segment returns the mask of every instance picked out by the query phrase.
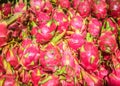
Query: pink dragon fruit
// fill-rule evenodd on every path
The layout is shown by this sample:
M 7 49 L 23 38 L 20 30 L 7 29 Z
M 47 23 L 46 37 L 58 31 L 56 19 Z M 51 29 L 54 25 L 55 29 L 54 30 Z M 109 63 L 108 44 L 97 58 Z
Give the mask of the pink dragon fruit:
M 70 25 L 71 23 L 71 28 L 74 29 L 81 29 L 83 25 L 83 18 L 81 16 L 77 15 L 78 16 L 73 16 L 73 18 L 71 20 Z
M 48 0 L 46 0 L 44 4 L 44 8 L 41 9 L 42 11 L 48 14 L 50 14 L 52 12 L 53 8 L 53 7 L 50 1 Z
M 92 12 L 95 17 L 99 19 L 104 19 L 107 15 L 107 2 L 106 4 L 105 0 L 94 0 L 94 2 L 92 6 Z
M 53 14 L 53 18 L 57 24 L 58 26 L 57 33 L 61 34 L 63 31 L 67 31 L 68 29 L 69 23 L 67 15 L 65 15 L 63 11 L 60 9 L 58 9 L 54 11 Z
M 46 22 L 50 20 L 50 16 L 46 13 L 42 12 L 37 12 L 39 13 L 36 13 L 37 18 L 36 21 L 40 22 L 38 23 L 45 22 Z
M 22 0 L 19 0 L 19 3 L 18 1 L 13 10 L 14 13 L 24 12 L 26 9 L 26 7 L 25 2 L 24 4 Z
M 89 33 L 88 33 L 86 38 L 87 40 L 81 48 L 80 51 L 80 63 L 86 70 L 91 71 L 95 71 L 97 69 L 99 61 L 99 52 L 98 47 L 94 44 L 95 43 L 90 40 L 92 40 Z
M 115 56 L 120 63 L 120 49 L 117 49 L 115 52 Z
M 63 8 L 67 8 L 66 9 L 70 7 L 70 1 L 68 0 L 58 0 L 58 4 L 62 7 L 61 8 L 65 9 Z
M 73 5 L 72 3 L 73 7 L 73 8 L 77 10 L 80 2 L 80 0 L 72 0 Z
M 104 65 L 100 65 L 96 73 L 97 76 L 101 79 L 105 78 L 108 74 L 109 72 L 105 67 Z
M 40 63 L 44 69 L 44 71 L 50 71 L 55 72 L 58 67 L 60 64 L 61 60 L 61 56 L 59 52 L 58 48 L 51 44 L 47 44 L 49 45 L 43 49 L 41 49 L 40 54 L 40 59 L 39 57 Z
M 18 55 L 17 50 L 18 52 L 18 46 L 13 46 L 12 48 L 12 44 L 9 48 L 8 46 L 8 49 L 5 55 L 6 55 L 6 59 L 8 63 L 9 62 L 11 66 L 13 66 L 15 69 L 20 65 L 18 61 Z
M 74 50 L 72 53 L 72 51 L 68 46 L 67 41 L 63 41 L 58 44 L 60 52 L 62 57 L 61 62 L 62 66 L 69 66 L 73 68 L 75 67 L 75 60 L 74 62 L 75 58 Z
M 75 50 L 79 49 L 84 43 L 85 41 L 84 37 L 79 34 L 75 33 L 70 36 L 69 37 L 67 40 L 68 40 L 69 47 L 70 47 Z
M 101 79 L 95 75 L 93 74 L 91 74 L 84 70 L 81 70 L 81 75 L 83 79 L 83 83 L 81 84 L 88 86 L 103 86 L 103 82 L 102 79 Z
M 7 40 L 8 32 L 6 23 L 0 23 L 0 47 L 4 46 L 7 42 Z
M 118 67 L 117 69 L 116 67 L 114 71 L 113 69 L 113 72 L 108 75 L 110 76 L 106 77 L 106 78 L 108 86 L 114 86 L 112 85 L 117 86 L 119 86 L 120 85 L 119 81 L 120 83 L 120 68 Z M 118 65 L 119 67 L 119 64 Z
M 88 1 L 89 0 L 80 0 L 79 6 L 78 7 L 78 11 L 83 18 L 86 17 L 88 17 L 91 11 L 91 6 Z
M 39 67 L 29 71 L 31 72 L 31 79 L 33 86 L 38 86 L 39 82 L 41 81 L 42 77 L 44 77 L 46 73 L 44 73 L 41 67 Z
M 70 19 L 74 16 L 76 15 L 76 10 L 71 7 L 67 10 L 69 11 L 67 13 L 68 19 Z
M 9 1 L 9 3 L 5 3 L 2 8 L 4 16 L 7 16 L 11 14 L 12 9 L 12 5 Z
M 0 76 L 2 76 L 5 72 L 5 70 L 3 66 L 3 58 L 4 57 L 0 56 Z
M 30 72 L 25 70 L 21 70 L 19 74 L 19 78 L 18 79 L 22 82 L 28 85 L 29 84 L 31 80 L 30 81 L 31 77 Z
M 77 15 L 73 16 L 73 17 L 70 22 L 70 27 L 73 31 L 78 33 L 79 32 L 84 38 L 86 35 L 86 28 L 85 21 L 87 21 L 82 19 L 84 18 L 80 17 L 82 16 Z
M 44 8 L 45 3 L 44 0 L 30 0 L 30 3 L 31 9 L 35 11 L 35 12 L 40 11 Z
M 96 70 L 98 66 L 99 58 L 99 53 L 97 48 L 93 43 L 87 42 L 82 46 L 82 47 L 80 51 L 80 59 L 81 63 L 85 69 L 86 68 L 88 70 Z
M 91 18 L 89 19 L 88 28 L 88 32 L 94 37 L 98 38 L 101 30 L 102 24 L 97 18 Z
M 109 7 L 110 15 L 115 18 L 116 18 L 120 17 L 120 1 L 118 0 L 109 0 Z
M 115 36 L 116 38 L 118 35 L 118 29 L 116 28 L 118 28 L 117 24 L 114 19 L 110 17 L 111 18 L 108 18 L 104 21 L 105 25 L 106 26 L 102 26 L 105 28 L 102 28 L 102 32 L 107 31 L 111 31 Z
M 14 79 L 16 78 L 15 75 L 5 75 L 1 77 L 0 80 L 1 82 L 3 79 L 3 83 L 0 83 L 1 86 L 11 86 L 9 85 L 13 86 L 17 86 L 18 84 L 18 82 Z
M 44 44 L 48 42 L 53 38 L 56 28 L 56 24 L 51 20 L 50 21 L 46 23 L 46 22 L 41 23 L 41 25 L 39 26 L 33 26 L 32 31 L 31 29 L 31 34 L 35 37 L 37 42 L 41 44 Z
M 37 65 L 38 67 L 40 55 L 40 51 L 36 43 L 35 43 L 31 40 L 26 38 L 26 39 L 23 40 L 20 47 L 18 52 L 20 53 L 18 53 L 20 60 L 20 62 L 23 67 L 28 70 L 29 69 L 35 68 Z
M 102 33 L 99 39 L 98 45 L 99 43 L 100 48 L 103 52 L 110 53 L 115 52 L 115 51 L 118 47 L 115 36 L 112 32 L 108 31 L 107 31 L 103 33 Z

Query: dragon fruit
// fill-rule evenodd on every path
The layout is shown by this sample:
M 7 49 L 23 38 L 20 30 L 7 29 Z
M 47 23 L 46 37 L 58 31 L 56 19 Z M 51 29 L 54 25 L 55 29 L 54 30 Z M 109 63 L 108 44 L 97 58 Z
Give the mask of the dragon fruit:
M 18 79 L 22 82 L 26 84 L 29 84 L 31 80 L 30 81 L 31 76 L 29 71 L 23 70 L 21 70 L 19 74 L 19 78 Z
M 72 34 L 71 36 L 69 36 L 67 40 L 68 40 L 69 47 L 70 47 L 75 50 L 79 49 L 84 43 L 85 41 L 84 37 L 77 33 Z
M 120 82 L 120 66 L 118 60 L 113 56 L 112 55 L 112 60 L 114 68 L 113 71 L 109 74 L 110 75 L 105 78 L 107 80 L 107 84 L 110 86 L 114 86 L 112 85 L 117 86 L 119 86 L 120 85 L 119 80 Z
M 44 4 L 44 8 L 41 9 L 42 11 L 48 14 L 49 14 L 53 11 L 53 7 L 49 0 L 46 0 Z
M 81 48 L 80 51 L 80 64 L 87 70 L 88 70 L 92 71 L 90 70 L 95 71 L 97 69 L 99 61 L 99 52 L 98 47 L 94 44 L 95 43 L 91 41 L 91 38 L 89 33 L 88 33 L 86 38 L 87 40 Z
M 88 32 L 94 37 L 98 38 L 101 30 L 102 24 L 97 18 L 91 18 L 89 19 L 88 28 Z
M 72 2 L 73 8 L 77 10 L 80 2 L 80 0 L 73 0 Z
M 36 68 L 32 70 L 30 70 L 31 75 L 31 79 L 33 86 L 38 86 L 39 83 L 42 78 L 43 77 L 44 77 L 46 73 L 43 72 L 41 67 L 37 67 L 39 68 Z
M 58 48 L 51 44 L 47 44 L 49 45 L 43 49 L 41 49 L 40 54 L 40 58 L 39 58 L 41 66 L 43 67 L 45 71 L 50 71 L 55 72 L 58 67 L 60 64 L 61 60 L 61 56 L 59 52 Z
M 70 7 L 70 1 L 68 0 L 58 0 L 58 4 L 62 7 L 60 8 L 66 8 L 66 9 Z
M 2 8 L 4 16 L 7 16 L 11 14 L 12 9 L 12 5 L 9 1 L 9 3 L 4 4 Z
M 109 31 L 111 31 L 115 36 L 116 38 L 118 35 L 118 26 L 114 19 L 110 17 L 111 18 L 107 18 L 104 22 L 103 29 L 102 27 L 102 32 Z
M 40 86 L 97 86 L 118 86 L 120 81 L 119 77 L 120 65 L 119 66 L 120 60 L 120 14 L 120 6 L 120 2 L 117 0 L 12 0 L 2 0 L 0 3 L 0 86 Z
M 81 75 L 83 79 L 83 85 L 92 86 L 103 86 L 104 83 L 103 83 L 102 79 L 101 79 L 95 75 L 91 74 L 84 70 L 81 70 Z
M 120 17 L 120 1 L 118 0 L 109 0 L 109 7 L 110 15 L 115 18 Z
M 103 52 L 110 53 L 115 52 L 115 51 L 118 47 L 115 36 L 112 32 L 107 31 L 103 33 L 102 33 L 99 39 L 99 42 L 98 43 L 100 48 Z
M 4 46 L 7 42 L 7 38 L 8 32 L 6 23 L 0 23 L 0 28 L 1 26 L 0 31 L 0 47 Z
M 46 13 L 42 12 L 38 12 L 37 14 L 36 12 L 37 19 L 35 20 L 39 22 L 39 24 L 42 22 L 46 22 L 50 20 L 50 16 Z
M 107 2 L 106 4 L 105 0 L 94 0 L 92 7 L 92 12 L 95 17 L 99 19 L 104 19 L 107 15 Z
M 115 56 L 120 63 L 120 49 L 117 49 L 115 52 Z
M 64 31 L 67 31 L 68 29 L 69 23 L 67 15 L 65 15 L 63 11 L 60 9 L 58 9 L 54 11 L 53 14 L 53 18 L 55 21 L 55 22 L 58 26 L 57 33 L 60 34 Z
M 23 67 L 28 70 L 29 69 L 35 68 L 37 65 L 38 67 L 40 55 L 40 51 L 36 43 L 34 43 L 31 39 L 27 39 L 27 38 L 23 40 L 20 47 L 19 48 L 18 55 L 20 59 L 20 62 Z
M 36 12 L 39 11 L 40 11 L 44 8 L 45 2 L 42 0 L 30 0 L 30 5 L 32 10 Z
M 18 46 L 13 46 L 12 48 L 12 44 L 9 48 L 8 46 L 8 51 L 7 49 L 5 56 L 6 54 L 6 58 L 7 62 L 9 62 L 11 66 L 13 66 L 15 69 L 20 65 L 18 61 L 18 55 L 17 50 L 18 52 Z
M 0 58 L 0 76 L 2 76 L 5 72 L 5 70 L 3 66 L 3 62 L 1 61 L 3 61 L 3 57 L 1 55 Z
M 24 12 L 26 10 L 26 6 L 23 2 L 22 0 L 19 0 L 19 3 L 18 1 L 13 10 L 13 14 L 14 13 Z
M 78 33 L 79 32 L 84 38 L 86 35 L 86 26 L 85 21 L 87 20 L 84 20 L 81 16 L 77 15 L 73 16 L 73 17 L 70 22 L 70 27 L 72 30 L 73 31 Z
M 88 17 L 91 11 L 91 6 L 88 1 L 89 0 L 80 0 L 79 6 L 78 7 L 78 11 L 83 18 L 86 17 Z
M 102 65 L 101 65 L 98 70 L 96 75 L 101 79 L 105 78 L 109 73 L 109 71 Z
M 4 80 L 3 81 L 3 83 L 0 83 L 1 86 L 10 86 L 10 85 L 14 86 L 18 85 L 18 84 L 15 79 L 15 75 L 4 75 L 4 77 L 3 75 L 1 79 L 0 77 L 0 81 Z
M 37 42 L 41 44 L 43 44 L 49 42 L 53 37 L 56 29 L 56 25 L 51 19 L 50 21 L 46 23 L 46 22 L 41 23 L 39 26 L 33 26 L 32 31 L 31 29 L 31 34 L 35 37 Z
M 61 59 L 61 64 L 62 64 L 62 66 L 69 66 L 73 68 L 75 67 L 75 61 L 74 60 L 75 60 L 75 54 L 74 54 L 74 51 L 72 52 L 72 50 L 69 48 L 69 46 L 68 46 L 67 41 L 63 41 L 61 42 L 58 45 L 59 46 L 59 49 L 61 54 L 61 53 L 62 59 Z M 72 53 L 71 52 L 72 52 Z

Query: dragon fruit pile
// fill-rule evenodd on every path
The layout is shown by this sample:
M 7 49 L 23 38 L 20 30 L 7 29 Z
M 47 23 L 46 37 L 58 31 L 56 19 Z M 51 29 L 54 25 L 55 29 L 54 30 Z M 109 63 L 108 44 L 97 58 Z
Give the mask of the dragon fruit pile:
M 120 0 L 11 0 L 0 4 L 0 86 L 120 86 Z

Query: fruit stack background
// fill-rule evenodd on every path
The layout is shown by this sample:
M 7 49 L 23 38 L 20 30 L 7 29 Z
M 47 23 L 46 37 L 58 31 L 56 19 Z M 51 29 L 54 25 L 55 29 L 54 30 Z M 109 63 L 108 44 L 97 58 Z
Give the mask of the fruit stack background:
M 0 0 L 0 60 L 0 86 L 120 86 L 120 0 Z

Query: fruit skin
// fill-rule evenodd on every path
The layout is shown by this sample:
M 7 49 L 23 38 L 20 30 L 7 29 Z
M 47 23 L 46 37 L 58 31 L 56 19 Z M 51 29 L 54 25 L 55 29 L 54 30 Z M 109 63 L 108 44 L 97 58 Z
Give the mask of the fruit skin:
M 25 2 L 24 4 L 21 0 L 18 2 L 17 3 L 14 8 L 13 10 L 13 14 L 14 13 L 24 12 L 26 9 L 26 7 Z
M 115 52 L 115 56 L 120 63 L 120 49 L 117 49 Z
M 2 22 L 4 23 L 0 23 L 0 28 L 1 26 L 0 31 L 0 47 L 4 46 L 5 44 L 6 46 L 7 40 L 8 32 L 6 23 Z
M 70 29 L 76 33 L 80 33 L 83 37 L 86 37 L 87 29 L 87 27 L 85 23 L 86 21 L 86 19 L 83 19 L 80 15 L 76 15 L 72 17 L 70 21 Z
M 92 11 L 93 15 L 94 16 L 99 19 L 104 19 L 107 15 L 107 5 L 105 1 L 106 0 L 94 0 L 92 7 Z
M 39 22 L 40 25 L 42 22 L 46 22 L 50 20 L 50 16 L 46 13 L 39 11 L 41 12 L 36 12 L 36 17 L 37 17 L 36 21 Z
M 102 33 L 100 37 L 99 36 L 99 40 L 98 43 L 100 48 L 103 52 L 110 53 L 115 52 L 118 47 L 115 36 L 112 32 L 108 31 L 107 31 L 103 33 Z
M 40 51 L 38 45 L 35 43 L 30 39 L 27 38 L 23 40 L 19 48 L 18 55 L 20 59 L 20 62 L 24 69 L 25 68 L 27 70 L 37 67 L 39 63 L 40 53 Z
M 88 32 L 94 37 L 98 38 L 101 30 L 102 24 L 97 18 L 91 18 L 89 19 L 88 28 Z
M 91 86 L 104 86 L 103 83 L 102 79 L 101 79 L 97 76 L 92 73 L 88 73 L 88 72 L 82 69 L 81 72 L 82 80 L 83 80 L 82 84 L 84 85 Z
M 114 86 L 112 85 L 117 86 L 119 86 L 120 85 L 119 81 L 120 83 L 120 68 L 115 68 L 117 69 L 113 70 L 113 72 L 108 75 L 110 76 L 106 77 L 106 78 L 108 86 Z
M 41 23 L 39 26 L 33 26 L 32 31 L 31 29 L 31 33 L 36 40 L 36 42 L 41 43 L 39 44 L 44 44 L 50 41 L 53 37 L 57 26 L 56 25 L 54 22 L 53 23 L 51 19 L 50 21 L 46 23 L 46 22 Z
M 116 18 L 120 17 L 120 1 L 118 0 L 109 0 L 109 7 L 110 15 L 115 18 Z
M 0 82 L 2 80 L 4 80 L 2 84 L 1 82 L 0 85 L 5 86 L 17 86 L 18 85 L 18 81 L 17 83 L 15 75 L 7 74 L 5 75 L 4 75 L 0 78 Z
M 30 78 L 33 85 L 34 86 L 38 86 L 38 85 L 42 78 L 42 76 L 46 75 L 45 71 L 44 73 L 42 67 L 38 67 L 32 70 L 30 70 L 31 78 Z M 43 78 L 44 78 L 44 77 L 43 76 Z
M 66 9 L 70 7 L 70 1 L 68 0 L 58 0 L 58 4 L 62 7 L 60 8 Z
M 2 76 L 5 72 L 4 66 L 3 63 L 3 58 L 4 57 L 0 56 L 0 76 Z
M 14 47 L 11 46 L 9 47 L 8 48 L 8 49 L 5 54 L 6 56 L 6 61 L 10 63 L 10 65 L 14 67 L 14 69 L 17 69 L 20 64 L 19 65 L 18 56 L 18 51 L 17 53 L 18 49 L 18 46 L 12 46 Z
M 69 24 L 68 16 L 66 15 L 65 14 L 62 9 L 56 9 L 53 13 L 53 20 L 54 18 L 56 25 L 57 23 L 57 32 L 55 33 L 61 34 L 63 32 L 68 30 Z
M 39 11 L 40 11 L 44 8 L 45 2 L 42 0 L 30 0 L 30 5 L 32 10 L 36 12 Z
M 104 21 L 104 24 L 102 30 L 101 34 L 102 33 L 103 33 L 107 31 L 108 31 L 112 32 L 115 36 L 117 39 L 118 33 L 118 26 L 115 20 L 111 17 L 108 17 L 110 18 L 106 18 Z
M 80 57 L 80 63 L 86 70 L 91 71 L 95 71 L 97 69 L 99 61 L 99 53 L 98 48 L 94 43 L 90 42 L 86 42 L 81 48 L 79 53 L 80 55 L 79 59 Z
M 39 58 L 41 66 L 43 67 L 44 71 L 46 71 L 55 72 L 58 67 L 60 64 L 61 60 L 61 56 L 57 47 L 51 44 L 48 44 L 46 48 L 45 46 L 45 48 L 40 50 L 40 58 Z
M 82 18 L 88 17 L 91 11 L 91 6 L 88 1 L 89 0 L 80 0 L 79 6 L 78 7 L 78 11 L 80 14 L 80 16 L 84 17 Z
M 67 40 L 68 40 L 68 43 L 69 47 L 70 47 L 75 50 L 77 50 L 83 45 L 85 41 L 84 37 L 80 34 L 75 33 L 73 34 L 70 36 L 69 36 Z
M 7 15 L 11 14 L 12 9 L 12 5 L 9 1 L 9 3 L 4 4 L 2 8 L 4 16 L 9 16 Z
M 41 11 L 50 15 L 54 8 L 53 7 L 50 1 L 48 0 L 47 0 L 44 2 L 44 6 L 41 10 Z M 42 2 L 43 2 L 43 1 L 42 0 Z M 41 4 L 41 6 L 42 6 L 42 5 Z

